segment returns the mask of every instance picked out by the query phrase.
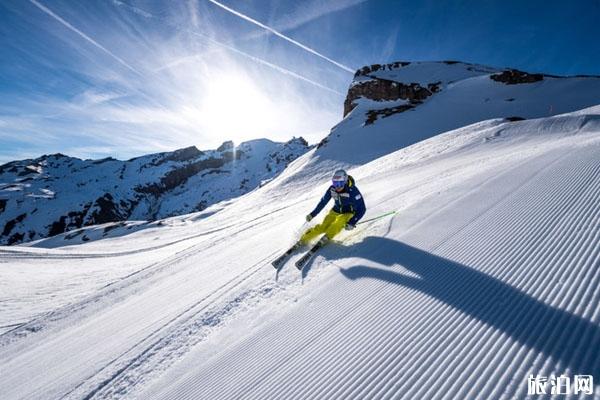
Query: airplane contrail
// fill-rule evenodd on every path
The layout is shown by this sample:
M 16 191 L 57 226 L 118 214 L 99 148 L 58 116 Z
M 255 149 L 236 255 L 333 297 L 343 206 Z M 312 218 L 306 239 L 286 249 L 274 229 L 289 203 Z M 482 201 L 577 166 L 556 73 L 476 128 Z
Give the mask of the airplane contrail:
M 324 55 L 289 37 L 266 25 L 225 5 L 215 0 L 207 0 L 210 2 L 239 17 L 256 25 L 295 45 L 319 57 L 324 59 L 329 62 L 346 71 L 354 74 L 355 70 L 336 61 Z
M 139 71 L 138 71 L 122 59 L 94 40 L 58 15 L 48 8 L 35 0 L 28 0 L 38 8 L 56 20 L 69 29 L 76 33 L 84 39 L 107 54 L 113 58 L 128 69 L 137 74 L 141 75 Z
M 285 68 L 244 52 L 234 47 L 214 39 L 208 35 L 189 29 L 184 30 L 190 33 L 202 37 L 211 42 L 219 46 L 249 59 L 253 61 L 273 69 L 279 72 L 305 82 L 322 89 L 345 97 L 345 94 L 305 77 Z M 164 18 L 155 15 L 144 10 L 138 9 L 138 11 L 142 12 L 145 17 L 161 20 Z M 157 72 L 169 67 L 173 64 L 171 63 L 154 71 Z M 126 3 L 121 3 L 126 5 Z
M 259 58 L 246 53 L 233 47 L 226 44 L 218 41 L 206 35 L 192 31 L 193 34 L 203 37 L 213 43 L 252 60 L 263 65 L 267 66 L 280 72 L 284 74 L 289 75 L 297 79 L 301 80 L 325 90 L 329 91 L 342 96 L 345 96 L 345 94 L 330 88 L 319 83 L 302 76 L 294 72 L 269 62 Z

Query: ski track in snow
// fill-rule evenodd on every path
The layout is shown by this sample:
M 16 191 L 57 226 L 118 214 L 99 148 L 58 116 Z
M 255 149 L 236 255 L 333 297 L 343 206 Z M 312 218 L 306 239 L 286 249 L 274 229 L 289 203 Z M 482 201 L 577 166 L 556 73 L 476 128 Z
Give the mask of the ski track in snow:
M 311 309 L 296 310 L 283 327 L 280 323 L 268 327 L 276 332 L 262 332 L 222 356 L 220 360 L 196 369 L 160 398 L 444 398 L 525 398 L 527 374 L 586 373 L 598 374 L 600 366 L 597 351 L 600 345 L 598 306 L 598 232 L 600 177 L 599 149 L 597 145 L 588 150 L 561 154 L 554 152 L 529 162 L 520 174 L 506 174 L 488 183 L 485 193 L 492 195 L 480 204 L 481 196 L 472 196 L 472 204 L 466 204 L 464 216 L 432 216 L 428 226 L 442 219 L 445 224 L 436 235 L 417 229 L 394 238 L 366 238 L 354 252 L 372 258 L 384 268 L 355 265 L 344 267 L 343 261 L 332 261 L 351 282 L 366 280 L 371 283 L 352 286 L 352 299 L 347 298 L 349 282 L 335 281 L 322 290 L 325 295 L 318 308 L 336 311 L 320 314 Z M 556 281 L 557 276 L 568 280 L 574 274 L 572 280 L 587 282 L 581 288 Z M 307 331 L 301 327 L 310 318 L 319 328 L 316 332 Z M 576 304 L 588 304 L 585 310 L 573 309 Z M 418 273 L 415 277 L 407 276 L 403 269 Z M 489 233 L 490 223 L 497 229 Z M 475 291 L 472 297 L 463 292 Z
M 233 228 L 238 227 L 243 224 L 238 222 L 214 229 L 207 230 L 193 235 L 186 236 L 183 238 L 171 241 L 155 246 L 145 247 L 127 251 L 95 253 L 56 253 L 40 251 L 35 252 L 29 251 L 24 251 L 23 249 L 15 250 L 8 248 L 0 248 L 0 256 L 4 259 L 73 259 L 104 258 L 119 257 L 143 253 L 170 247 L 177 244 L 224 231 Z M 273 212 L 280 211 L 293 206 L 295 204 L 290 204 L 285 207 L 270 211 Z M 246 222 L 251 223 L 268 215 L 268 214 Z
M 143 368 L 146 374 L 160 372 L 176 357 L 208 334 L 204 331 L 210 330 L 222 322 L 223 318 L 238 311 L 241 306 L 247 307 L 247 301 L 267 297 L 277 290 L 270 274 L 267 282 L 250 282 L 242 292 L 230 293 L 233 289 L 239 286 L 261 270 L 273 271 L 269 261 L 280 251 L 276 250 L 263 259 L 232 278 L 157 328 L 93 372 L 90 376 L 84 377 L 82 382 L 59 398 L 90 398 L 94 396 L 101 397 L 102 389 L 110 384 L 107 397 L 112 398 L 120 394 L 113 388 L 123 379 L 130 387 L 129 370 Z M 240 233 L 264 224 L 269 221 L 255 222 L 265 216 L 251 220 L 252 225 L 242 224 L 234 232 L 230 231 L 220 237 L 210 238 L 209 244 L 203 242 L 188 247 L 174 255 L 148 266 L 104 287 L 96 294 L 80 302 L 70 305 L 34 320 L 2 335 L 1 346 L 7 346 L 31 334 L 37 335 L 43 332 L 47 335 L 58 332 L 70 325 L 80 324 L 85 318 L 92 317 L 106 309 L 110 310 L 119 304 L 142 292 L 149 285 L 165 277 L 165 273 L 173 270 L 185 260 L 195 256 L 200 252 L 227 238 L 231 239 Z M 17 347 L 10 352 L 19 354 L 18 348 L 26 348 L 27 343 L 16 343 Z M 52 324 L 59 325 L 53 330 Z M 280 211 L 290 206 L 274 210 Z M 153 358 L 152 362 L 147 362 L 148 358 Z M 166 362 L 166 366 L 159 365 Z
M 528 375 L 591 374 L 600 381 L 600 142 L 597 134 L 535 137 L 505 137 L 500 133 L 487 136 L 474 128 L 475 138 L 440 137 L 356 169 L 371 215 L 393 209 L 399 213 L 361 226 L 318 254 L 300 273 L 293 267 L 294 255 L 278 273 L 269 265 L 291 230 L 289 220 L 303 207 L 312 208 L 317 197 L 294 194 L 284 205 L 256 211 L 267 196 L 285 197 L 275 184 L 263 198 L 258 191 L 215 216 L 224 225 L 216 229 L 203 220 L 204 231 L 151 247 L 139 239 L 131 253 L 108 252 L 49 254 L 7 249 L 0 253 L 0 260 L 54 258 L 76 263 L 88 259 L 137 254 L 155 255 L 137 269 L 85 296 L 0 335 L 0 381 L 6 398 L 108 399 L 127 398 L 194 399 L 270 398 L 335 399 L 526 399 Z M 595 396 L 539 396 L 535 398 L 600 398 L 598 385 Z M 175 254 L 157 251 L 176 243 L 182 245 Z M 488 129 L 503 132 L 504 127 L 495 125 Z
M 46 257 L 39 254 L 27 252 L 16 252 L 10 249 L 9 252 L 20 254 L 17 258 L 32 259 L 66 259 L 70 258 L 77 259 L 118 257 L 126 255 L 144 253 L 165 247 L 170 246 L 224 231 L 227 232 L 216 237 L 210 237 L 208 246 L 203 240 L 199 243 L 189 245 L 182 250 L 177 250 L 173 256 L 169 256 L 159 261 L 143 267 L 99 288 L 98 293 L 75 303 L 41 315 L 30 321 L 3 326 L 8 329 L 0 334 L 0 348 L 6 344 L 46 328 L 48 324 L 68 318 L 82 318 L 81 311 L 91 306 L 87 313 L 97 312 L 99 306 L 106 307 L 111 305 L 132 294 L 136 284 L 142 284 L 142 290 L 152 276 L 166 269 L 170 269 L 188 257 L 200 251 L 204 248 L 210 247 L 210 243 L 218 242 L 258 225 L 267 223 L 263 219 L 270 214 L 268 213 L 243 223 L 232 224 L 218 229 L 209 230 L 158 246 L 134 250 L 127 252 L 101 254 L 84 253 L 71 255 L 65 254 L 50 254 Z M 293 206 L 291 203 L 285 207 L 277 208 L 270 213 L 279 212 Z M 129 288 L 129 292 L 123 290 Z

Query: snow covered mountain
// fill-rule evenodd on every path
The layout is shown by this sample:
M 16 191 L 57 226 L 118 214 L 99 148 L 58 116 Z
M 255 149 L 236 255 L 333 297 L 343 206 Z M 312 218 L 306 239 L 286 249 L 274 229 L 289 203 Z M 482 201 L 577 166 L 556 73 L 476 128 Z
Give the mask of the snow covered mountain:
M 245 194 L 277 175 L 292 161 L 308 150 L 308 144 L 301 137 L 285 143 L 275 143 L 265 139 L 245 142 L 234 148 L 233 142 L 225 142 L 217 150 L 201 151 L 194 146 L 172 152 L 153 154 L 124 161 L 109 158 L 98 160 L 83 160 L 58 154 L 46 155 L 36 159 L 11 162 L 0 167 L 0 244 L 15 244 L 56 235 L 86 226 L 105 224 L 99 237 L 104 237 L 115 228 L 133 229 L 131 223 L 107 224 L 113 222 L 132 220 L 154 221 L 158 219 L 202 210 L 210 205 Z M 66 236 L 82 241 L 91 240 L 81 229 Z M 142 228 L 144 224 L 136 223 L 134 228 Z
M 430 79 L 441 80 L 440 90 L 408 109 L 367 123 L 370 111 L 400 100 L 355 99 L 357 104 L 323 144 L 295 160 L 270 183 L 243 196 L 196 213 L 172 217 L 131 233 L 87 242 L 39 240 L 34 247 L 0 247 L 0 388 L 8 399 L 441 399 L 600 399 L 600 91 L 595 90 L 598 78 L 548 78 L 535 82 L 507 85 L 490 78 L 491 71 L 469 78 L 432 74 Z M 278 272 L 269 263 L 307 227 L 303 219 L 327 188 L 333 168 L 347 165 L 365 198 L 368 213 L 354 231 L 342 233 L 300 272 L 293 267 L 297 254 Z M 534 94 L 556 95 L 563 114 L 535 118 Z M 485 87 L 500 91 L 509 90 L 529 106 L 516 113 L 511 107 L 516 102 L 481 98 Z M 569 378 L 569 395 L 550 394 L 560 376 Z M 427 64 L 432 70 L 453 71 L 459 64 Z M 494 115 L 460 125 L 466 120 L 488 113 Z M 416 130 L 416 115 L 421 115 L 423 130 Z M 533 386 L 547 394 L 527 395 Z M 593 383 L 587 387 L 582 379 L 592 375 Z M 446 110 L 436 111 L 435 104 L 448 106 Z M 445 130 L 456 118 L 458 127 Z M 446 98 L 452 93 L 472 96 Z M 560 92 L 560 87 L 582 93 Z
M 360 165 L 396 150 L 441 133 L 477 122 L 493 118 L 504 118 L 510 121 L 550 116 L 573 111 L 598 104 L 600 100 L 600 76 L 561 77 L 541 74 L 532 74 L 512 69 L 500 70 L 484 66 L 451 61 L 440 62 L 399 62 L 383 65 L 376 64 L 358 70 L 350 86 L 344 106 L 344 120 L 332 129 L 330 135 L 324 139 L 318 152 L 321 158 L 327 158 L 350 165 Z

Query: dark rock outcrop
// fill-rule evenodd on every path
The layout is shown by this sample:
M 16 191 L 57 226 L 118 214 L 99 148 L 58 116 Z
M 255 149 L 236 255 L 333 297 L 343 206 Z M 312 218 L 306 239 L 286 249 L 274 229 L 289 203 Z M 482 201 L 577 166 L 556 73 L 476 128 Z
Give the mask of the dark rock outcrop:
M 227 151 L 231 151 L 234 147 L 234 145 L 233 141 L 225 141 L 224 143 L 220 145 L 217 149 L 217 151 L 223 152 Z
M 440 81 L 436 81 L 438 82 L 430 83 L 427 86 L 430 92 L 431 91 L 433 93 L 437 93 L 441 90 L 439 86 L 443 83 Z
M 83 226 L 85 217 L 87 213 L 91 206 L 91 203 L 87 203 L 81 211 L 72 211 L 67 214 L 69 218 L 69 228 L 78 228 L 82 226 Z
M 67 216 L 61 216 L 59 220 L 52 223 L 48 231 L 48 236 L 54 236 L 65 232 L 67 227 L 66 220 Z
M 157 197 L 166 192 L 186 182 L 192 176 L 206 170 L 211 170 L 220 168 L 234 159 L 240 159 L 241 153 L 236 151 L 237 152 L 224 152 L 221 158 L 210 158 L 188 164 L 170 171 L 161 178 L 159 182 L 148 185 L 134 188 L 134 190 L 140 193 L 144 193 L 151 194 Z
M 22 242 L 25 236 L 24 233 L 16 233 L 14 234 L 8 238 L 7 244 L 10 245 L 11 245 Z
M 0 165 L 0 174 L 2 174 L 6 172 L 13 172 L 13 173 L 18 171 L 16 167 L 16 166 L 18 162 L 14 161 L 13 161 L 11 162 L 10 162 Z
M 277 164 L 283 164 L 286 166 L 296 158 L 296 153 L 293 151 L 284 151 L 290 149 L 295 146 L 305 147 L 308 148 L 308 143 L 303 137 L 295 138 L 295 137 L 284 144 L 283 149 L 273 152 L 269 154 L 269 158 Z M 271 167 L 267 164 L 267 170 L 271 171 Z
M 286 146 L 292 144 L 299 144 L 303 146 L 308 147 L 308 142 L 302 137 L 295 138 L 295 137 L 289 141 L 285 144 Z
M 106 162 L 117 161 L 115 158 L 109 157 L 108 157 L 101 159 L 92 161 L 92 163 L 96 165 L 106 163 Z
M 188 161 L 198 157 L 204 154 L 203 152 L 198 149 L 194 146 L 192 146 L 185 148 L 181 149 L 168 153 L 161 153 L 160 156 L 163 156 L 151 164 L 154 166 L 158 166 L 165 163 L 169 161 L 180 162 Z
M 432 91 L 424 87 L 417 83 L 406 84 L 389 80 L 377 78 L 356 84 L 349 89 L 344 105 L 344 117 L 356 107 L 355 101 L 359 98 L 363 97 L 371 100 L 380 101 L 384 101 L 407 100 L 411 102 L 420 102 L 432 95 Z M 438 83 L 431 86 L 435 91 L 439 91 Z
M 40 159 L 45 160 L 53 158 L 54 159 L 69 158 L 69 157 L 61 153 L 56 153 L 52 154 L 46 154 L 41 156 Z
M 367 125 L 373 124 L 378 118 L 380 116 L 383 118 L 389 117 L 389 116 L 409 110 L 414 108 L 414 105 L 407 104 L 409 105 L 404 105 L 376 110 L 371 110 L 367 112 L 367 119 L 365 123 Z
M 543 74 L 532 74 L 514 69 L 509 69 L 497 74 L 490 75 L 490 79 L 499 82 L 504 83 L 508 85 L 530 83 L 541 81 L 545 78 Z
M 385 64 L 375 64 L 363 67 L 355 72 L 355 81 L 349 88 L 344 104 L 344 109 L 343 116 L 346 117 L 357 105 L 356 100 L 363 98 L 375 101 L 389 101 L 406 100 L 409 104 L 413 106 L 422 102 L 433 94 L 438 93 L 441 89 L 442 82 L 438 81 L 425 84 L 414 82 L 403 82 L 385 77 L 375 73 L 381 71 L 391 71 L 408 66 L 411 62 L 401 61 Z M 393 113 L 405 111 L 405 106 L 394 107 Z M 456 64 L 456 61 L 444 61 L 445 64 Z M 373 116 L 377 112 L 370 114 Z
M 45 236 L 51 237 L 74 229 L 80 228 L 86 225 L 90 225 L 90 223 L 86 223 L 85 217 L 92 206 L 92 203 L 86 203 L 80 211 L 71 211 L 61 217 L 48 226 L 48 231 Z M 98 199 L 95 203 L 98 207 L 98 211 L 95 213 L 102 213 L 102 206 L 106 207 L 106 202 L 112 200 L 112 196 L 108 195 L 108 198 L 102 200 Z M 94 215 L 89 219 L 94 220 Z
M 6 236 L 10 234 L 14 227 L 25 219 L 27 215 L 28 214 L 25 213 L 21 214 L 15 218 L 9 221 L 5 224 L 3 232 L 2 231 L 2 236 Z
M 88 225 L 108 223 L 106 222 L 116 222 L 124 219 L 125 215 L 120 212 L 119 207 L 114 201 L 113 197 L 110 193 L 106 193 L 102 196 L 97 199 L 92 207 L 94 210 L 89 217 Z
M 319 149 L 326 146 L 329 141 L 329 136 L 327 136 L 320 141 L 317 146 L 317 149 Z
M 32 174 L 36 174 L 37 172 L 37 171 L 31 168 L 29 167 L 31 166 L 27 166 L 27 167 L 16 175 L 20 176 L 24 176 Z
M 385 64 L 374 64 L 369 66 L 365 66 L 360 69 L 356 71 L 354 76 L 355 78 L 361 76 L 367 76 L 372 73 L 382 70 L 390 70 L 399 68 L 410 65 L 412 63 L 403 61 L 396 62 Z

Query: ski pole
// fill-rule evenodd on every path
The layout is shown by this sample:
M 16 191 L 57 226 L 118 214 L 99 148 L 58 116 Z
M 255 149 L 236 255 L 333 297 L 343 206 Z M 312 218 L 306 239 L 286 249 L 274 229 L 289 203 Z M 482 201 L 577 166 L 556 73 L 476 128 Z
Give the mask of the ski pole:
M 394 210 L 372 218 L 362 221 L 358 222 L 358 224 L 362 224 L 365 223 L 378 219 L 391 215 L 395 214 L 397 211 Z

